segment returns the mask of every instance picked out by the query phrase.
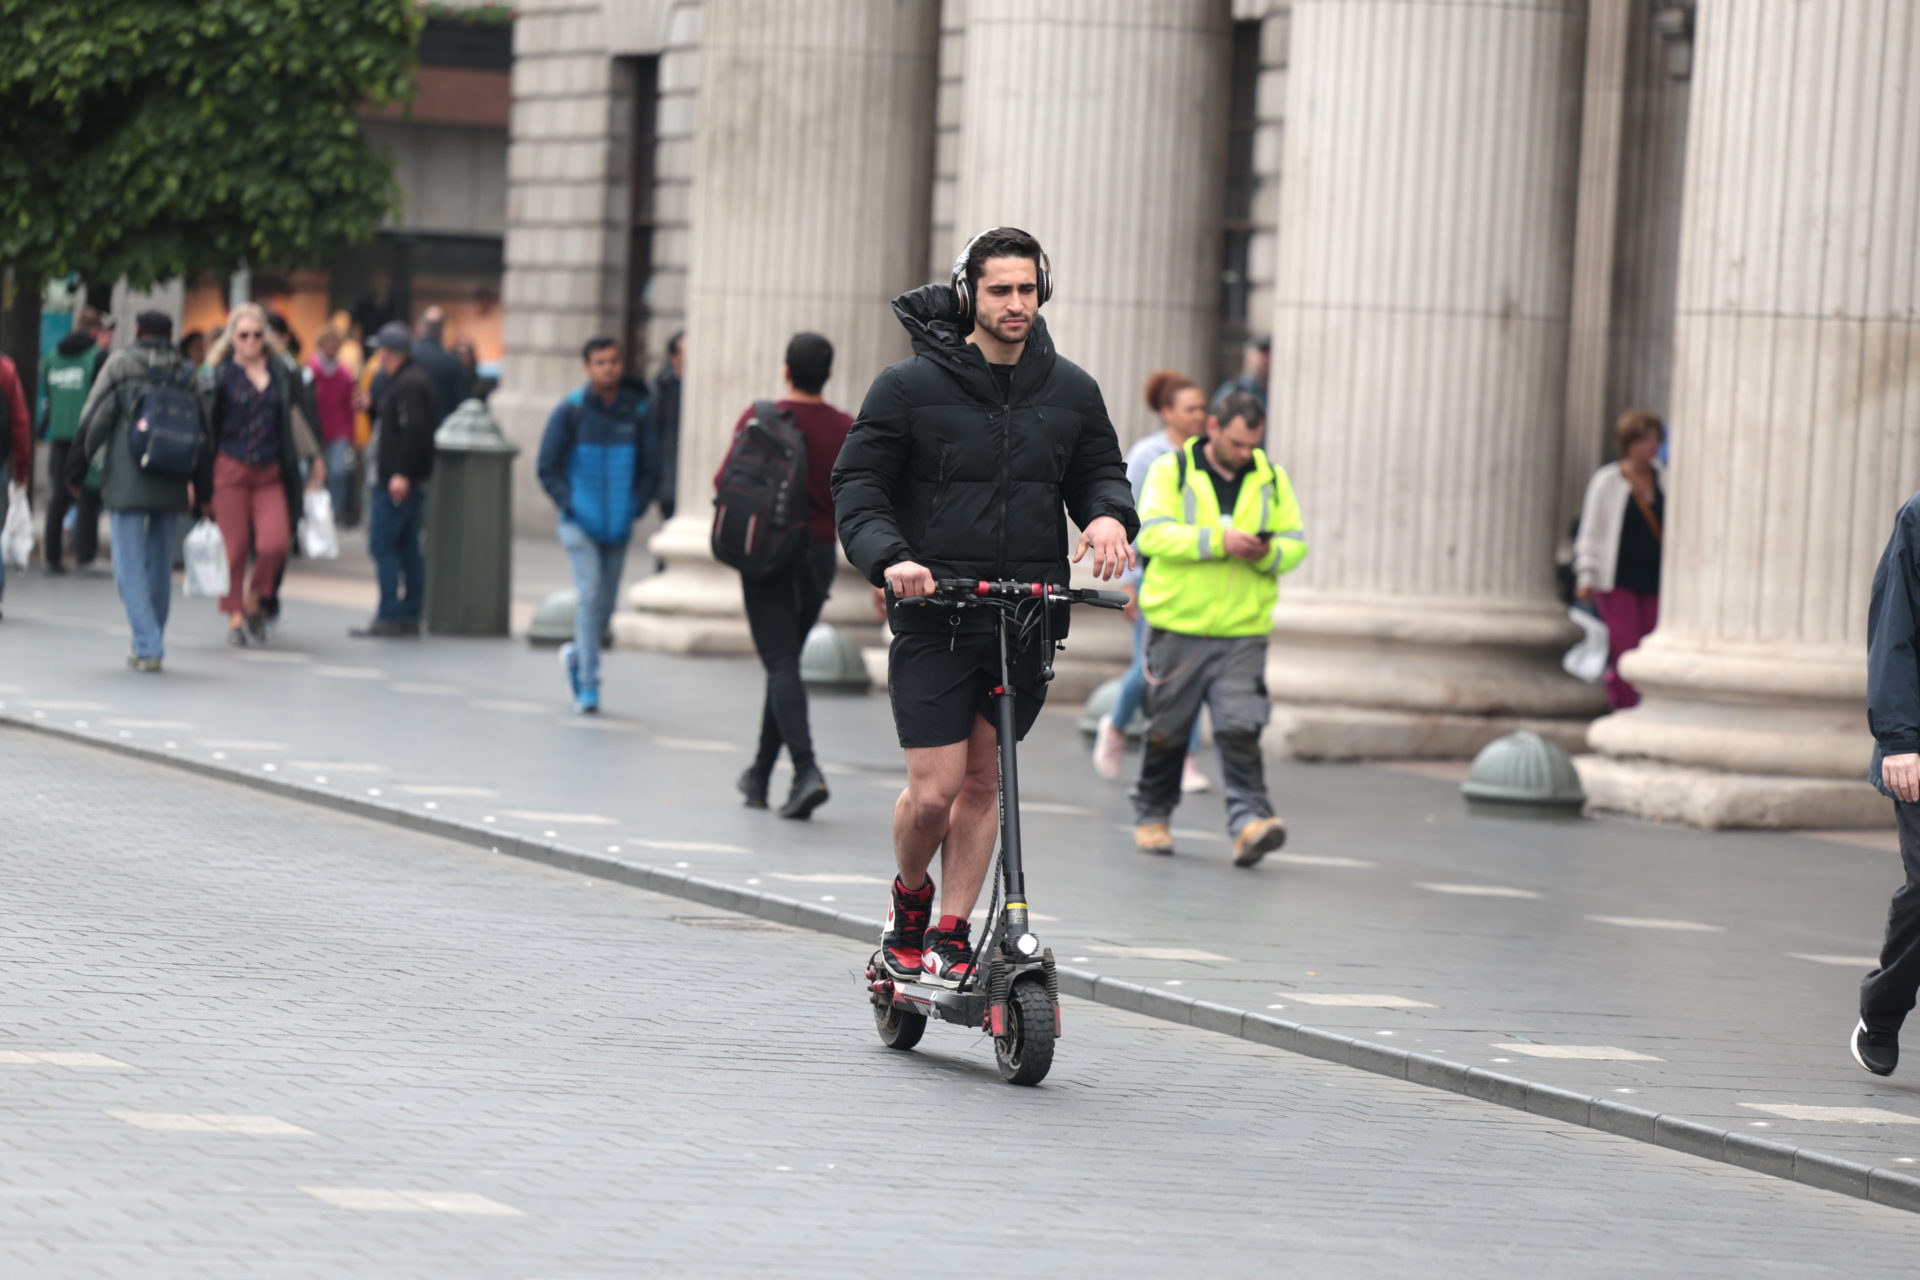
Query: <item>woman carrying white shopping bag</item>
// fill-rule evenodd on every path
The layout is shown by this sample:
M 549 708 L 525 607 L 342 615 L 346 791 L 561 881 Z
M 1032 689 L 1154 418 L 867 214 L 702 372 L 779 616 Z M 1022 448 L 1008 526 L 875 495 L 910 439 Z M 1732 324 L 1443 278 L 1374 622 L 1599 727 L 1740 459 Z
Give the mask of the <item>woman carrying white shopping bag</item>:
M 12 360 L 0 353 L 0 459 L 10 459 L 11 482 L 8 492 L 8 509 L 3 540 L 5 548 L 0 548 L 0 594 L 4 593 L 6 563 L 8 559 L 18 557 L 18 567 L 24 567 L 33 550 L 32 524 L 26 494 L 31 468 L 31 445 L 28 413 L 23 389 Z M 20 551 L 22 536 L 15 524 L 25 522 L 24 553 Z

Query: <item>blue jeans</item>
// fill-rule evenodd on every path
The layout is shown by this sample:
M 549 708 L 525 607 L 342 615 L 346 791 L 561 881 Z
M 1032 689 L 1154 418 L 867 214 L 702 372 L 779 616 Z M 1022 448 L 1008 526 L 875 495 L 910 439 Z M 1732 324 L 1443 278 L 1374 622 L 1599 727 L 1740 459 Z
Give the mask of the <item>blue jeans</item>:
M 601 640 L 614 611 L 629 544 L 606 545 L 595 542 L 576 524 L 563 516 L 559 522 L 559 537 L 569 559 L 577 597 L 574 636 L 574 661 L 582 690 L 598 690 Z
M 383 622 L 418 623 L 424 600 L 424 565 L 419 544 L 425 505 L 425 489 L 415 485 L 404 502 L 393 503 L 384 484 L 370 489 L 368 496 L 368 551 L 375 562 L 380 594 L 376 619 Z
M 351 478 L 351 467 L 353 448 L 351 440 L 338 440 L 325 445 L 325 459 L 327 474 L 326 484 L 334 510 L 336 525 L 341 521 L 345 512 Z
M 134 656 L 143 659 L 158 659 L 164 656 L 163 634 L 169 610 L 175 530 L 180 513 L 131 510 L 110 512 L 113 575 L 130 624 Z
M 1144 640 L 1148 625 L 1142 620 L 1134 622 L 1132 662 L 1122 678 L 1122 684 L 1110 715 L 1115 726 L 1124 731 L 1142 705 L 1146 688 L 1146 676 L 1144 666 Z M 1200 723 L 1196 717 L 1190 736 L 1188 755 L 1198 754 L 1201 746 Z

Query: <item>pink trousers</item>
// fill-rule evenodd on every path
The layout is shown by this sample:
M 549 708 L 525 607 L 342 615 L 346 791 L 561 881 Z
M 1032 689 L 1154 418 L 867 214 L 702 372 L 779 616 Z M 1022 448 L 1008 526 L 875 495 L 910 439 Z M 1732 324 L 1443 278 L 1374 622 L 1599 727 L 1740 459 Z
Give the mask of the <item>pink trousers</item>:
M 227 614 L 258 608 L 259 599 L 273 597 L 278 573 L 289 551 L 291 519 L 279 465 L 248 466 L 223 453 L 215 458 L 212 509 L 227 549 L 230 567 L 230 592 L 218 605 Z M 253 555 L 252 583 L 244 582 L 249 551 Z
M 1618 664 L 1622 655 L 1634 649 L 1655 629 L 1658 619 L 1658 596 L 1642 594 L 1627 588 L 1594 594 L 1594 604 L 1601 620 L 1608 626 L 1610 638 L 1610 655 L 1603 681 L 1610 708 L 1619 710 L 1635 706 L 1640 700 L 1637 690 L 1618 674 Z

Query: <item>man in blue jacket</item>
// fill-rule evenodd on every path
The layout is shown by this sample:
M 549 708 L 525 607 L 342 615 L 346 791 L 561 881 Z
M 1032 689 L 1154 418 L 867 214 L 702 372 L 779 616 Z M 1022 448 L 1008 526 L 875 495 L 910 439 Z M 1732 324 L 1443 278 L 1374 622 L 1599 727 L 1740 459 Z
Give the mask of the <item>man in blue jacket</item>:
M 583 359 L 588 381 L 556 406 L 544 431 L 538 459 L 538 478 L 559 511 L 559 536 L 569 558 L 577 594 L 574 640 L 561 650 L 577 713 L 592 714 L 599 710 L 599 667 L 601 639 L 614 610 L 633 524 L 654 498 L 660 479 L 659 442 L 643 383 L 623 380 L 624 362 L 618 343 L 611 337 L 594 337 L 584 344 Z
M 1920 991 L 1920 581 L 1920 493 L 1902 506 L 1873 580 L 1868 617 L 1868 723 L 1876 741 L 1869 779 L 1894 802 L 1906 883 L 1893 895 L 1879 967 L 1866 976 L 1861 987 L 1860 1016 L 1850 1044 L 1857 1063 L 1876 1075 L 1890 1075 L 1898 1063 L 1898 1030 Z

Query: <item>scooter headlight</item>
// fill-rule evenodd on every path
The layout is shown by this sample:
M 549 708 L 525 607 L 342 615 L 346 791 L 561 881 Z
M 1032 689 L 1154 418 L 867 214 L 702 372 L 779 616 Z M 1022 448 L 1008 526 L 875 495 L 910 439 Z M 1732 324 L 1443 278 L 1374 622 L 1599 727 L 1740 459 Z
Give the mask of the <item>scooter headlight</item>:
M 1040 947 L 1039 940 L 1030 933 L 1023 933 L 1014 940 L 1014 948 L 1019 955 L 1030 959 L 1039 953 Z

